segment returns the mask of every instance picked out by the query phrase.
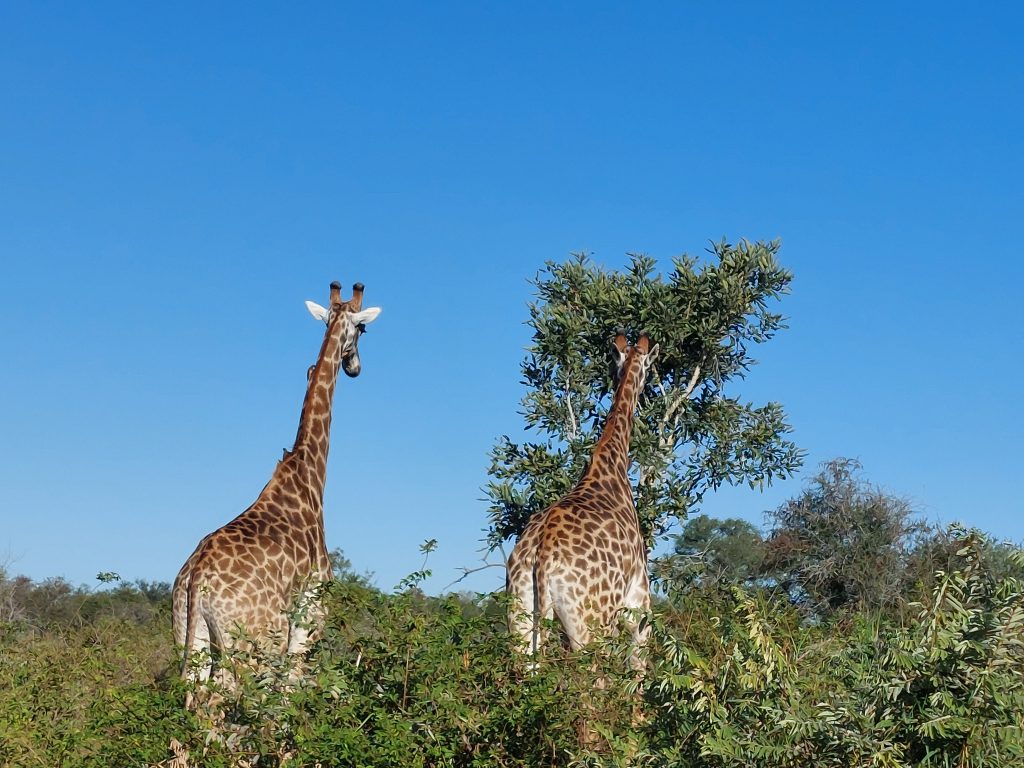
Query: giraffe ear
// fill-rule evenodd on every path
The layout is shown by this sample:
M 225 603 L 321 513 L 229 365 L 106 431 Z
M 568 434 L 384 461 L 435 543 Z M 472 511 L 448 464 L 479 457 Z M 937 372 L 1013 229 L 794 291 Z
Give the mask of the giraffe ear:
M 656 343 L 650 350 L 647 357 L 648 363 L 649 364 L 653 363 L 657 358 L 660 350 L 660 346 Z
M 371 307 L 356 313 L 352 314 L 350 318 L 355 325 L 365 325 L 375 320 L 381 311 L 381 307 Z
M 315 302 L 307 300 L 305 304 L 309 312 L 315 319 L 323 321 L 326 325 L 329 319 L 329 311 L 325 308 Z

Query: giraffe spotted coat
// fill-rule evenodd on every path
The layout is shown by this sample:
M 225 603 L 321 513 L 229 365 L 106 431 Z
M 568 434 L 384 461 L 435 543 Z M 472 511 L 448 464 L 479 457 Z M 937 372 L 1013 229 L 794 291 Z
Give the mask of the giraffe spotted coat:
M 531 519 L 512 551 L 508 562 L 507 589 L 511 593 L 510 626 L 532 654 L 543 642 L 541 620 L 557 618 L 574 650 L 589 642 L 593 629 L 608 630 L 620 614 L 638 647 L 645 642 L 648 631 L 638 615 L 650 608 L 646 545 L 639 524 L 628 475 L 629 459 L 628 450 L 635 410 L 658 347 L 651 348 L 648 336 L 642 335 L 632 347 L 621 333 L 614 340 L 618 382 L 609 416 L 583 477 L 568 494 Z
M 312 597 L 318 584 L 330 579 L 331 567 L 325 543 L 323 505 L 333 397 L 339 368 L 352 377 L 359 374 L 358 338 L 366 324 L 376 318 L 379 308 L 361 310 L 363 286 L 356 283 L 351 300 L 342 302 L 339 283 L 332 283 L 329 309 L 307 301 L 309 311 L 328 325 L 317 361 L 310 371 L 294 449 L 286 451 L 269 481 L 252 505 L 230 522 L 203 538 L 179 571 L 172 590 L 174 640 L 187 651 L 181 675 L 190 673 L 189 656 L 199 650 L 215 653 L 228 647 L 238 630 L 291 653 L 303 653 L 322 616 Z M 297 599 L 308 612 L 303 621 L 294 621 Z M 202 679 L 211 674 L 208 662 L 194 671 Z

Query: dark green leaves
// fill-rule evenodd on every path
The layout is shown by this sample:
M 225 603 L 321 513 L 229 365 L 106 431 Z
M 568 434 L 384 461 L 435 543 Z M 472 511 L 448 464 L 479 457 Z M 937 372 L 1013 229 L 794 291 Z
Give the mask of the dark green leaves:
M 668 276 L 657 274 L 654 259 L 635 254 L 622 272 L 606 270 L 579 254 L 563 263 L 549 262 L 534 281 L 536 299 L 529 307 L 533 339 L 522 366 L 523 382 L 529 388 L 522 402 L 526 427 L 540 435 L 540 441 L 520 445 L 503 437 L 491 452 L 491 544 L 496 544 L 521 532 L 530 516 L 559 498 L 578 478 L 603 425 L 612 390 L 607 343 L 617 327 L 625 327 L 631 339 L 645 331 L 661 350 L 639 410 L 631 446 L 632 469 L 639 515 L 649 538 L 659 534 L 698 504 L 705 493 L 729 482 L 761 487 L 793 472 L 800 465 L 801 453 L 787 437 L 790 430 L 780 406 L 746 404 L 725 390 L 755 363 L 749 348 L 772 338 L 783 325 L 783 317 L 770 308 L 788 289 L 792 275 L 775 261 L 779 242 L 729 244 L 723 241 L 714 245 L 706 263 L 685 255 L 674 260 Z

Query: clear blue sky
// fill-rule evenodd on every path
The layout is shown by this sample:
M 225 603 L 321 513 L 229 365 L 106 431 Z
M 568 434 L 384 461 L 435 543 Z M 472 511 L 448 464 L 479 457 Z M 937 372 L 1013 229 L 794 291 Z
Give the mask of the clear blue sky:
M 362 344 L 363 374 L 339 383 L 326 502 L 327 539 L 387 588 L 419 566 L 418 543 L 437 537 L 434 589 L 480 558 L 488 448 L 501 433 L 516 433 L 529 278 L 547 261 L 583 250 L 613 268 L 633 250 L 668 260 L 719 238 L 782 238 L 781 260 L 796 273 L 792 294 L 780 304 L 791 329 L 757 351 L 761 363 L 735 395 L 784 403 L 809 462 L 801 476 L 764 493 L 730 489 L 709 502 L 707 512 L 752 518 L 797 492 L 817 463 L 840 454 L 860 458 L 870 479 L 910 498 L 929 519 L 961 520 L 1012 539 L 1024 538 L 1018 429 L 1022 426 L 1020 314 L 1024 60 L 1020 6 L 944 4 L 703 3 L 215 4 L 24 4 L 0 7 L 0 361 L 0 557 L 13 572 L 91 582 L 101 569 L 132 578 L 171 580 L 200 537 L 249 505 L 294 437 L 306 377 L 323 333 L 301 302 L 326 300 L 329 281 L 365 282 L 368 303 L 384 307 Z M 493 569 L 470 583 L 481 590 L 499 585 L 503 576 Z

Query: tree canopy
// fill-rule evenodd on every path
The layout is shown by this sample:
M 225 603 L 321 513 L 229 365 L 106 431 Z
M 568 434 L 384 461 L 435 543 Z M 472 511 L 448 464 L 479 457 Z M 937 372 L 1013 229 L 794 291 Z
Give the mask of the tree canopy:
M 926 532 L 926 526 L 917 518 L 909 502 L 869 484 L 860 476 L 861 465 L 853 459 L 838 458 L 823 464 L 802 493 L 768 514 L 772 524 L 764 567 L 793 599 L 814 615 L 823 616 L 848 606 L 870 609 L 887 609 L 902 599 L 907 566 L 916 538 Z
M 619 272 L 596 265 L 583 254 L 562 263 L 549 262 L 534 280 L 536 299 L 528 306 L 533 338 L 521 367 L 527 392 L 522 401 L 525 426 L 538 437 L 521 443 L 503 435 L 492 449 L 489 541 L 493 546 L 522 532 L 529 518 L 568 491 L 583 472 L 610 406 L 611 376 L 608 361 L 608 342 L 617 327 L 625 327 L 632 338 L 645 331 L 661 350 L 640 405 L 631 445 L 631 471 L 640 523 L 649 541 L 698 507 L 705 494 L 725 483 L 762 487 L 791 474 L 801 463 L 802 453 L 788 436 L 791 431 L 779 402 L 757 405 L 741 400 L 734 389 L 755 362 L 750 348 L 771 339 L 784 325 L 784 318 L 773 307 L 788 290 L 793 275 L 777 263 L 778 242 L 714 243 L 706 260 L 684 255 L 674 259 L 668 275 L 657 273 L 654 258 L 632 254 L 627 268 Z
M 748 521 L 736 518 L 718 519 L 702 514 L 687 520 L 681 532 L 674 537 L 673 553 L 662 564 L 663 575 L 683 585 L 693 584 L 703 587 L 738 585 L 748 586 L 754 584 L 762 574 L 765 544 L 764 539 L 757 527 Z

